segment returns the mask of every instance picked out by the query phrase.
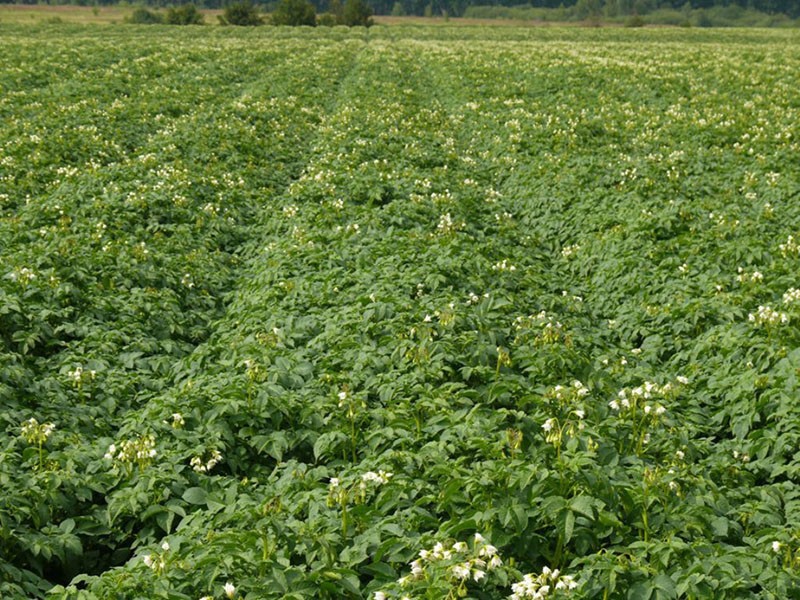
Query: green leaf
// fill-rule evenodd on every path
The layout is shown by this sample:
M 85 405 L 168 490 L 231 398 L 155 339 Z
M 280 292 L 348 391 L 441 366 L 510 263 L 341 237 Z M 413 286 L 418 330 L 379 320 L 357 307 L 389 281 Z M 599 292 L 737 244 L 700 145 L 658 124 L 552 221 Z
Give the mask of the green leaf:
M 313 450 L 315 459 L 319 460 L 329 454 L 333 448 L 334 451 L 339 442 L 347 438 L 340 432 L 328 432 L 319 436 L 314 444 Z
M 628 600 L 649 600 L 654 592 L 654 588 L 649 581 L 640 581 L 629 588 L 627 595 Z
M 581 495 L 572 499 L 570 503 L 570 509 L 574 512 L 579 513 L 593 520 L 594 518 L 594 512 L 593 508 L 596 502 L 594 498 L 585 495 Z
M 378 578 L 390 581 L 396 580 L 398 577 L 397 571 L 388 564 L 383 562 L 376 562 L 362 568 L 361 570 Z
M 60 523 L 59 527 L 64 533 L 68 534 L 72 532 L 75 528 L 75 521 L 69 517 Z
M 518 531 L 523 531 L 527 528 L 528 522 L 528 513 L 525 507 L 516 503 L 512 508 L 512 511 L 515 518 L 515 525 Z
M 470 531 L 478 529 L 475 521 L 471 519 L 461 520 L 457 519 L 447 524 L 443 527 L 443 531 L 449 536 L 456 537 L 458 533 L 466 530 Z
M 714 519 L 711 523 L 711 527 L 713 532 L 715 536 L 722 538 L 726 537 L 728 535 L 729 523 L 727 518 L 721 516 Z
M 187 488 L 182 497 L 185 501 L 191 504 L 200 505 L 205 505 L 207 501 L 208 494 L 203 488 L 197 487 Z
M 564 528 L 564 542 L 568 543 L 572 537 L 575 521 L 575 514 L 570 510 L 565 511 Z
M 356 596 L 360 597 L 360 582 L 357 576 L 350 574 L 345 574 L 339 582 L 339 585 L 345 590 Z
M 677 597 L 677 590 L 674 581 L 667 575 L 662 573 L 656 576 L 653 582 L 654 586 L 659 592 L 659 597 L 672 599 Z

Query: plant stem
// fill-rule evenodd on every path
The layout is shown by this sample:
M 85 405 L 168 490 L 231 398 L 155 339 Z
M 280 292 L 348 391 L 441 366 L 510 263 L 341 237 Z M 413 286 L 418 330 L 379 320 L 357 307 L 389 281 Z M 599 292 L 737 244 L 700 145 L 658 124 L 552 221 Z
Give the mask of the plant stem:
M 644 487 L 643 503 L 642 512 L 643 534 L 643 541 L 647 542 L 649 539 L 648 507 L 647 483 Z
M 357 460 L 357 446 L 355 420 L 355 416 L 352 416 L 350 420 L 351 428 L 351 440 L 352 460 L 354 464 Z

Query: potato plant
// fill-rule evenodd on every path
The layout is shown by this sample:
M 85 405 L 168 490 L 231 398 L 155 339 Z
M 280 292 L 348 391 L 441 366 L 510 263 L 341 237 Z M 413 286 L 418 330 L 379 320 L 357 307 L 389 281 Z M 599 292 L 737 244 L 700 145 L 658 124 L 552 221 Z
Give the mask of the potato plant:
M 520 30 L 441 27 L 177 32 L 127 27 L 113 38 L 92 29 L 18 29 L 3 37 L 0 112 L 9 126 L 0 132 L 0 353 L 0 416 L 7 427 L 0 459 L 0 593 L 4 596 L 75 599 L 446 598 L 787 598 L 799 586 L 800 514 L 795 484 L 800 418 L 797 407 L 800 229 L 796 91 L 800 61 L 791 32 Z

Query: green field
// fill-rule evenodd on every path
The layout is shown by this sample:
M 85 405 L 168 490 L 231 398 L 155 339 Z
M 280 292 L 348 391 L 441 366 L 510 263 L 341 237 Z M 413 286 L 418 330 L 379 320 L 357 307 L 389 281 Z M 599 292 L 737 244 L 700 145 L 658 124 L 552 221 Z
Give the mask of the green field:
M 793 32 L 392 26 L 366 29 L 252 29 L 0 24 L 0 421 L 0 597 L 68 599 L 332 598 L 399 599 L 603 598 L 640 600 L 799 597 L 800 567 L 800 34 Z

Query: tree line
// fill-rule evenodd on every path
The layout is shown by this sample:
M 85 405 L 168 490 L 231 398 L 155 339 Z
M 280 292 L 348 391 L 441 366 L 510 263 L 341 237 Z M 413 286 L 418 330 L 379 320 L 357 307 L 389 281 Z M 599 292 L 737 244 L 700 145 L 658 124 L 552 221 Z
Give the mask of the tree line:
M 266 24 L 296 26 L 363 26 L 368 27 L 372 25 L 372 10 L 365 0 L 345 0 L 344 5 L 338 0 L 330 0 L 329 12 L 318 14 L 310 0 L 279 0 L 270 13 L 266 15 L 250 0 L 235 0 L 225 6 L 222 14 L 216 17 L 221 25 L 245 26 L 257 26 Z M 155 11 L 153 7 L 139 6 L 125 19 L 125 23 L 152 25 L 160 24 L 175 25 L 206 25 L 205 17 L 192 2 L 181 5 L 170 7 L 165 11 Z
M 686 11 L 704 9 L 728 8 L 756 11 L 769 15 L 785 15 L 791 18 L 800 17 L 800 1 L 796 0 L 364 0 L 375 15 L 462 16 L 469 8 L 506 7 L 516 7 L 534 9 L 550 9 L 566 11 L 570 14 L 623 16 L 628 15 L 646 15 L 660 9 L 682 10 Z M 336 14 L 343 0 L 309 0 L 318 14 Z M 136 4 L 152 7 L 165 7 L 185 4 L 187 0 L 137 0 Z M 53 1 L 54 4 L 66 3 L 81 5 L 107 5 L 118 4 L 121 0 L 72 0 L 68 2 Z M 225 8 L 232 0 L 195 0 L 195 4 L 204 8 Z M 254 0 L 254 4 L 261 10 L 272 13 L 278 6 L 280 0 Z M 38 4 L 42 0 L 0 0 L 1 3 Z

